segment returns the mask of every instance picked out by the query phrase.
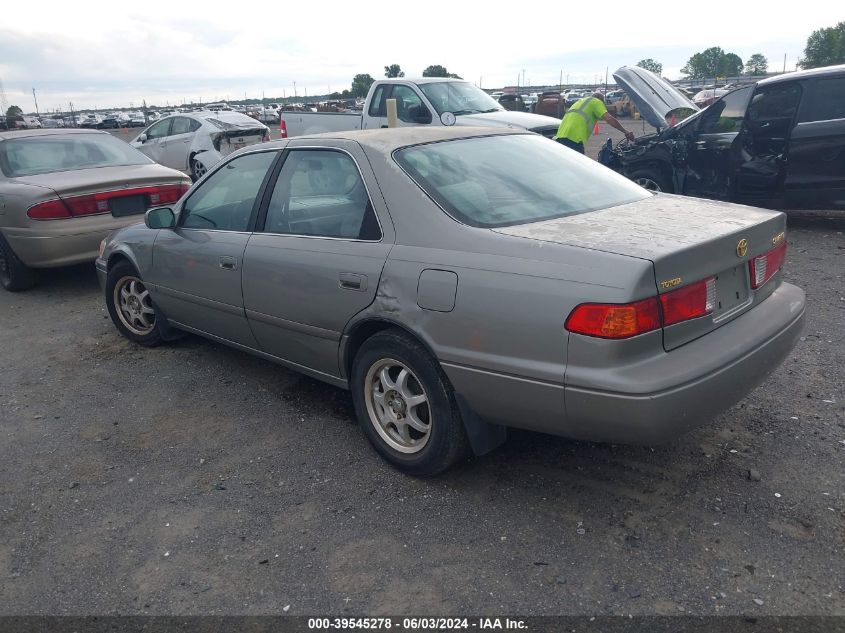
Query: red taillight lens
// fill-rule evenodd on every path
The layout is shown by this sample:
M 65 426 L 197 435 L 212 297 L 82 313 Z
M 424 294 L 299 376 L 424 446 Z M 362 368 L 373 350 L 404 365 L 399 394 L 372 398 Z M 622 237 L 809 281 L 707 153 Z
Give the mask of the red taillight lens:
M 75 196 L 71 196 L 44 202 L 31 207 L 27 212 L 28 217 L 38 220 L 62 219 L 109 213 L 110 208 L 109 200 L 122 197 L 140 195 L 147 195 L 147 207 L 176 203 L 191 186 L 185 183 L 167 185 L 157 185 Z
M 715 302 L 716 282 L 715 278 L 709 278 L 661 295 L 660 299 L 663 312 L 663 325 L 667 326 L 709 314 L 713 311 Z
M 279 125 L 280 138 L 287 138 L 287 133 L 286 124 L 284 120 L 285 119 L 280 119 L 280 127 Z
M 785 261 L 787 248 L 786 241 L 764 254 L 751 259 L 749 262 L 751 282 L 752 289 L 756 289 L 760 287 L 773 277 L 776 272 L 781 269 Z
M 618 339 L 627 338 L 657 329 L 661 327 L 660 316 L 657 298 L 650 298 L 645 300 L 627 304 L 581 304 L 574 309 L 567 319 L 565 326 L 568 331 L 575 333 L 601 338 Z
M 60 219 L 72 217 L 70 211 L 63 201 L 58 199 L 51 200 L 37 204 L 27 210 L 27 215 L 32 219 L 41 220 Z

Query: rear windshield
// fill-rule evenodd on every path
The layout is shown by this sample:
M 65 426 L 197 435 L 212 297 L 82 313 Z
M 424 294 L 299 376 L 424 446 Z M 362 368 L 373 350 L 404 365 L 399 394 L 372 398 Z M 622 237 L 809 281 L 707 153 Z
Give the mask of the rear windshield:
M 405 170 L 446 212 L 459 221 L 470 226 L 490 228 L 535 222 L 601 209 L 637 201 L 651 195 L 638 185 L 578 153 L 555 142 L 537 135 L 510 135 L 462 139 L 409 147 L 396 151 L 395 158 Z
M 66 171 L 102 167 L 146 164 L 154 162 L 125 142 L 106 134 L 74 134 L 65 136 L 59 135 L 24 137 L 0 142 L 0 169 L 6 177 L 20 177 L 62 171 Z

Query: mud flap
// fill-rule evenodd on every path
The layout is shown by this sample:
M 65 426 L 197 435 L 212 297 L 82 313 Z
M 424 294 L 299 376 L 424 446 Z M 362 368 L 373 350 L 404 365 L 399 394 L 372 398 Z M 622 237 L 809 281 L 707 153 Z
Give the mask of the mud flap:
M 161 338 L 165 341 L 173 341 L 178 340 L 186 336 L 186 332 L 178 329 L 170 325 L 166 316 L 154 302 L 153 307 L 156 316 L 156 320 Z
M 507 427 L 486 422 L 478 416 L 461 395 L 455 393 L 455 397 L 469 442 L 475 456 L 482 456 L 492 451 L 502 444 L 507 439 Z

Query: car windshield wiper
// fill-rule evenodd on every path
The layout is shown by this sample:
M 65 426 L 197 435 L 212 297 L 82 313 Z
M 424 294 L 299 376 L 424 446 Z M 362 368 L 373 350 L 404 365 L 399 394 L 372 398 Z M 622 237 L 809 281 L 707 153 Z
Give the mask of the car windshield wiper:
M 472 109 L 464 109 L 462 110 L 453 111 L 453 112 L 456 116 L 470 114 L 480 113 L 481 111 L 482 110 Z
M 489 113 L 496 112 L 504 110 L 504 108 L 492 108 L 485 110 L 479 112 L 482 113 Z

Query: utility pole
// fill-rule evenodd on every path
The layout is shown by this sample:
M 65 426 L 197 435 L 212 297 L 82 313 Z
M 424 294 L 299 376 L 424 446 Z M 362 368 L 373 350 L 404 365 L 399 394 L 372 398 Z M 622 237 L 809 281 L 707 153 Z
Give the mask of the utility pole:
M 34 87 L 32 89 L 36 110 L 36 117 L 40 117 L 36 94 Z
M 296 85 L 296 81 L 293 82 L 294 92 L 294 97 L 297 98 Z
M 785 74 L 786 70 L 786 61 L 787 55 L 785 52 L 784 56 L 783 69 L 783 74 Z
M 5 92 L 3 85 L 2 80 L 0 80 L 0 114 L 5 115 L 8 109 L 8 104 Z

